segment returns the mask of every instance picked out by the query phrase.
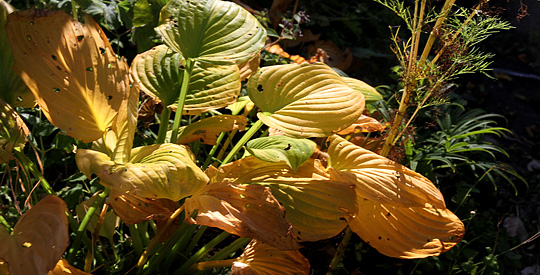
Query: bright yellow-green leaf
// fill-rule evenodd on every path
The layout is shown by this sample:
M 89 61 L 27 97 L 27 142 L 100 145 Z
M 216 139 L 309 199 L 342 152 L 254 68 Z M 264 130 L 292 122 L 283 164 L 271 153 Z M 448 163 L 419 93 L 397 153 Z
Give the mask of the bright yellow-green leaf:
M 271 275 L 294 274 L 309 274 L 310 270 L 310 265 L 307 259 L 297 250 L 284 251 L 256 240 L 252 240 L 245 249 L 242 255 L 232 264 L 231 275 Z
M 294 172 L 305 161 L 310 158 L 316 146 L 315 142 L 307 139 L 297 139 L 284 136 L 273 136 L 269 137 L 264 137 L 251 140 L 246 144 L 246 149 L 255 157 L 268 162 L 285 162 Z
M 181 53 L 186 58 L 197 60 L 207 63 L 218 64 L 240 64 L 254 57 L 264 45 L 266 37 L 266 30 L 253 15 L 235 3 L 217 0 L 172 0 L 162 10 L 160 18 L 166 22 L 155 29 L 161 35 L 166 45 L 177 52 Z
M 131 67 L 131 71 L 136 81 L 144 92 L 152 97 L 157 101 L 162 101 L 164 105 L 173 108 L 177 107 L 175 103 L 179 96 L 184 70 L 179 68 L 183 61 L 182 54 L 173 51 L 163 44 L 136 56 Z M 184 114 L 188 114 L 193 115 L 212 110 L 221 108 L 233 103 L 237 98 L 241 88 L 240 76 L 238 66 L 234 65 L 222 66 L 211 66 L 207 64 L 202 64 L 197 62 L 191 74 L 189 89 L 186 98 L 184 109 Z
M 360 80 L 354 78 L 346 77 L 342 77 L 342 79 L 354 89 L 361 92 L 364 96 L 365 98 L 366 104 L 372 103 L 383 99 L 382 95 L 374 88 L 368 84 Z
M 356 145 L 338 136 L 335 135 L 330 137 L 328 169 L 332 179 L 339 181 L 349 182 L 356 185 L 357 192 L 367 199 L 375 202 L 397 206 L 406 207 L 423 207 L 428 203 L 440 209 L 446 209 L 443 196 L 437 188 L 428 179 L 404 166 Z
M 177 203 L 167 199 L 152 199 L 139 197 L 128 193 L 123 193 L 114 189 L 112 189 L 109 195 L 110 204 L 113 209 L 115 214 L 127 225 L 137 224 L 138 223 L 151 220 L 164 220 L 170 217 L 171 215 L 177 207 Z
M 298 249 L 299 245 L 294 239 L 289 229 L 289 225 L 284 217 L 284 210 L 266 187 L 258 185 L 232 184 L 225 182 L 220 182 L 207 185 L 201 192 L 187 199 L 184 204 L 187 217 L 196 210 L 198 210 L 197 216 L 195 220 L 197 224 L 210 226 L 220 228 L 230 233 L 243 237 L 254 238 L 282 249 Z
M 215 145 L 218 137 L 221 132 L 236 130 L 244 130 L 247 123 L 246 117 L 242 116 L 222 115 L 206 118 L 179 129 L 179 134 L 177 140 L 177 144 L 184 144 L 192 142 L 196 140 L 201 140 L 203 144 Z
M 276 128 L 291 136 L 300 137 L 323 137 L 328 136 L 349 126 L 359 118 L 364 107 L 364 96 L 344 82 L 341 77 L 328 66 L 321 63 L 311 64 L 305 63 L 300 65 L 294 64 L 280 65 L 265 67 L 249 79 L 247 88 L 250 99 L 263 111 L 257 115 L 266 125 Z
M 378 203 L 359 196 L 358 201 L 358 215 L 351 221 L 350 226 L 353 231 L 359 235 L 362 239 L 375 248 L 381 253 L 388 256 L 402 258 L 422 258 L 430 256 L 436 256 L 448 250 L 461 241 L 465 232 L 463 223 L 449 209 L 437 209 L 430 205 L 423 207 L 404 207 Z
M 7 30 L 15 61 L 15 69 L 33 93 L 47 118 L 55 125 L 73 137 L 84 142 L 90 142 L 101 138 L 106 130 L 112 126 L 120 107 L 129 96 L 130 82 L 128 66 L 124 60 L 116 57 L 106 36 L 95 21 L 89 16 L 84 17 L 84 25 L 62 11 L 28 9 L 10 14 Z
M 81 149 L 77 150 L 76 159 L 79 169 L 89 178 L 95 173 L 100 179 L 100 183 L 122 192 L 132 194 L 140 197 L 153 199 L 164 198 L 176 201 L 193 194 L 199 190 L 208 182 L 208 178 L 196 164 L 193 153 L 186 146 L 167 143 L 165 144 L 158 144 L 134 148 L 131 152 L 131 160 L 123 164 L 113 162 L 106 154 L 97 151 Z
M 0 164 L 6 163 L 14 157 L 12 153 L 15 148 L 19 148 L 24 147 L 27 140 L 26 138 L 29 133 L 27 126 L 14 109 L 1 99 L 0 100 L 0 145 L 1 143 L 0 152 Z
M 140 94 L 138 89 L 132 86 L 129 92 L 128 98 L 122 104 L 119 109 L 117 117 L 112 127 L 112 131 L 114 134 L 116 142 L 115 143 L 112 158 L 116 163 L 123 163 L 131 158 L 131 150 L 133 146 L 133 140 L 135 135 L 137 124 L 138 110 L 139 96 Z
M 49 195 L 44 198 L 25 213 L 24 213 L 15 226 L 11 235 L 0 229 L 0 263 L 2 259 L 8 264 L 9 274 L 44 274 L 53 269 L 69 244 L 68 224 L 66 212 L 68 212 L 67 206 L 63 200 L 53 195 Z
M 2 72 L 0 75 L 0 98 L 4 100 L 13 107 L 23 107 L 30 108 L 36 105 L 34 96 L 16 72 L 12 69 L 14 61 L 5 26 L 8 14 L 14 11 L 14 8 L 3 0 L 0 0 L 0 72 Z

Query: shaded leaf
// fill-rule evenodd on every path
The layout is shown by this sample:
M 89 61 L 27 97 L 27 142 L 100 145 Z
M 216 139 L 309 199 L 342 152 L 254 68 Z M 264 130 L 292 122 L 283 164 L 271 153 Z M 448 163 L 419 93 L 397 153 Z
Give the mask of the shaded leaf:
M 279 162 L 283 161 L 294 171 L 296 171 L 298 167 L 312 155 L 316 145 L 313 141 L 306 139 L 297 139 L 284 136 L 273 136 L 269 137 L 264 137 L 251 140 L 246 144 L 246 149 L 255 157 L 268 162 Z
M 84 25 L 62 11 L 28 9 L 10 14 L 7 29 L 15 60 L 14 68 L 33 93 L 45 115 L 52 124 L 67 132 L 71 136 L 84 142 L 89 142 L 101 138 L 106 130 L 111 127 L 117 115 L 118 110 L 129 95 L 130 85 L 128 66 L 123 59 L 118 59 L 111 47 L 106 36 L 93 19 L 89 16 L 84 16 Z
M 353 231 L 359 235 L 362 239 L 375 248 L 382 254 L 393 257 L 410 259 L 415 258 L 424 258 L 430 256 L 436 256 L 448 250 L 461 241 L 464 234 L 464 226 L 457 216 L 447 209 L 438 209 L 428 204 L 424 207 L 404 207 L 386 204 L 381 204 L 361 197 L 361 193 L 358 190 L 358 215 L 351 221 L 350 226 Z
M 365 115 L 361 115 L 359 119 L 354 123 L 350 126 L 343 130 L 337 133 L 339 135 L 345 135 L 353 133 L 362 133 L 380 131 L 382 132 L 385 128 L 379 121 L 371 117 Z
M 362 94 L 354 90 L 342 80 L 340 76 L 327 66 L 321 63 L 311 64 L 304 63 L 300 65 L 296 64 L 280 65 L 265 67 L 249 79 L 247 89 L 251 99 L 262 111 L 257 117 L 268 126 L 276 128 L 284 132 L 288 135 L 299 137 L 323 137 L 328 136 L 349 126 L 359 118 L 364 107 L 364 98 Z
M 14 8 L 3 0 L 1 0 L 0 3 L 0 71 L 2 72 L 0 75 L 0 98 L 4 100 L 13 107 L 23 107 L 30 108 L 36 105 L 36 101 L 34 96 L 16 72 L 12 68 L 14 64 L 14 60 L 7 33 L 5 26 L 7 22 L 8 14 L 13 12 Z
M 30 132 L 25 123 L 14 109 L 1 99 L 0 100 L 0 164 L 6 163 L 14 157 L 12 153 L 15 148 L 22 148 L 25 144 L 28 136 Z
M 364 96 L 365 98 L 366 104 L 374 103 L 375 102 L 383 99 L 382 95 L 374 88 L 368 84 L 360 80 L 354 78 L 346 77 L 342 77 L 343 80 L 354 89 L 361 92 Z
M 187 199 L 184 204 L 187 216 L 191 215 L 194 211 L 198 209 L 198 213 L 195 221 L 197 224 L 217 227 L 230 233 L 243 237 L 254 238 L 273 245 L 281 249 L 296 249 L 300 247 L 294 239 L 289 229 L 289 225 L 284 218 L 285 213 L 284 210 L 266 187 L 258 185 L 232 184 L 225 182 L 219 182 L 210 184 L 204 188 L 201 192 Z
M 24 213 L 15 226 L 11 235 L 4 231 L 0 230 L 0 258 L 7 262 L 9 274 L 44 274 L 53 269 L 69 244 L 68 224 L 66 212 L 68 211 L 66 204 L 63 200 L 53 195 L 49 195 L 44 198 L 28 211 Z
M 328 169 L 331 179 L 348 182 L 356 185 L 356 189 L 359 194 L 369 200 L 380 203 L 404 207 L 423 207 L 428 203 L 439 209 L 446 209 L 443 196 L 440 192 L 428 179 L 404 166 L 356 145 L 338 136 L 335 135 L 329 138 L 330 144 L 328 149 L 329 159 Z
M 164 105 L 174 109 L 179 95 L 183 77 L 184 70 L 180 68 L 184 59 L 181 54 L 173 51 L 164 45 L 160 45 L 136 56 L 132 63 L 131 70 L 133 76 L 144 92 L 149 95 L 157 101 L 161 101 Z M 237 98 L 241 88 L 240 76 L 238 66 L 234 65 L 222 66 L 211 66 L 207 64 L 196 63 L 191 75 L 189 87 L 185 102 L 184 113 L 193 115 L 215 109 L 221 108 L 233 103 Z
M 161 10 L 160 19 L 166 22 L 156 28 L 156 32 L 160 34 L 168 47 L 180 53 L 186 58 L 198 60 L 202 62 L 216 64 L 240 64 L 254 57 L 264 45 L 266 37 L 266 32 L 257 19 L 247 11 L 235 3 L 217 0 L 194 0 L 188 1 L 172 0 Z
M 310 270 L 310 265 L 308 261 L 298 250 L 284 251 L 256 240 L 252 240 L 245 249 L 242 255 L 232 264 L 231 275 L 250 275 L 254 274 L 263 275 L 300 274 L 309 274 Z
M 98 235 L 109 239 L 112 244 L 115 231 L 119 224 L 119 220 L 113 211 L 108 211 L 105 215 L 99 230 Z M 83 220 L 88 210 L 95 200 L 98 194 L 95 194 L 94 196 L 76 206 L 75 210 L 79 220 Z M 98 211 L 94 212 L 94 214 L 91 218 L 89 223 L 86 229 L 92 233 L 95 232 L 99 222 L 101 209 Z
M 203 144 L 215 145 L 218 137 L 221 132 L 236 130 L 244 130 L 248 120 L 243 116 L 223 115 L 219 115 L 203 119 L 189 125 L 180 128 L 177 140 L 177 144 L 186 144 L 197 140 L 201 140 Z
M 124 164 L 115 163 L 105 154 L 97 151 L 81 149 L 77 150 L 76 159 L 79 169 L 89 178 L 95 173 L 100 179 L 100 183 L 104 185 L 125 193 L 129 192 L 139 197 L 156 199 L 163 198 L 177 201 L 198 191 L 208 182 L 208 178 L 195 163 L 193 154 L 186 146 L 167 143 L 165 144 L 158 144 L 134 148 L 131 152 L 131 159 Z
M 110 192 L 108 200 L 114 211 L 126 225 L 130 225 L 151 220 L 164 220 L 170 217 L 171 215 L 177 207 L 177 203 L 167 199 L 151 199 L 139 197 L 129 193 L 123 193 L 114 189 Z

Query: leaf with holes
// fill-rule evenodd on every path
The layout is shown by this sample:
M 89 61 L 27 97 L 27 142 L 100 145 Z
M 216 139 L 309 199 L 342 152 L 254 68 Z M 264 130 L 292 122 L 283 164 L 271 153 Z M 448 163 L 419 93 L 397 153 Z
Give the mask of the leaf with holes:
M 66 212 L 68 212 L 67 206 L 63 200 L 53 195 L 49 195 L 44 198 L 22 216 L 14 227 L 12 234 L 9 234 L 0 229 L 0 262 L 7 262 L 9 274 L 44 274 L 53 269 L 69 244 L 68 224 Z
M 465 231 L 464 226 L 457 216 L 447 209 L 438 209 L 428 204 L 424 207 L 404 207 L 386 204 L 382 204 L 363 198 L 359 192 L 358 203 L 358 215 L 351 221 L 350 226 L 353 232 L 357 233 L 362 239 L 383 254 L 392 257 L 411 259 L 416 258 L 424 258 L 430 256 L 437 256 L 453 247 L 462 240 Z
M 149 95 L 157 101 L 163 102 L 164 106 L 169 106 L 169 108 L 175 108 L 183 78 L 184 70 L 180 68 L 184 59 L 181 54 L 173 51 L 163 44 L 136 56 L 132 63 L 131 70 L 135 80 L 144 92 Z M 238 66 L 234 65 L 212 66 L 206 64 L 196 63 L 191 75 L 188 93 L 187 94 L 183 113 L 193 115 L 224 107 L 235 102 L 239 94 L 241 87 L 240 76 Z
M 312 64 L 305 63 L 300 65 L 296 64 L 280 65 L 265 67 L 251 77 L 248 82 L 247 87 L 248 94 L 253 102 L 263 111 L 257 114 L 259 119 L 267 125 L 279 129 L 289 136 L 302 137 L 326 137 L 351 125 L 360 117 L 365 104 L 363 95 L 346 84 L 339 75 L 326 65 L 320 63 Z
M 355 184 L 359 194 L 369 200 L 380 203 L 404 207 L 423 207 L 428 203 L 440 209 L 446 208 L 443 196 L 434 184 L 426 178 L 404 166 L 356 145 L 338 136 L 335 135 L 329 138 L 330 144 L 328 149 L 329 159 L 328 169 L 331 179 Z
M 152 199 L 139 197 L 129 193 L 123 193 L 115 189 L 112 189 L 109 195 L 110 204 L 114 211 L 114 212 L 126 225 L 130 225 L 151 220 L 165 220 L 170 217 L 172 213 L 176 210 L 177 203 L 167 199 Z
M 30 108 L 36 105 L 35 98 L 24 82 L 12 68 L 14 64 L 14 60 L 11 48 L 9 42 L 5 26 L 7 21 L 8 14 L 14 11 L 14 7 L 3 1 L 0 4 L 0 71 L 2 72 L 0 75 L 0 98 L 4 100 L 13 107 L 23 107 Z
M 0 100 L 0 164 L 6 163 L 13 158 L 13 150 L 16 148 L 22 148 L 25 144 L 28 136 L 30 132 L 25 123 L 14 109 L 1 99 Z
M 186 58 L 219 65 L 230 64 L 240 64 L 256 56 L 264 45 L 266 37 L 266 30 L 253 15 L 235 3 L 217 0 L 172 0 L 162 9 L 160 20 L 163 24 L 156 28 L 156 32 L 161 35 L 166 45 L 175 51 L 180 53 Z
M 268 162 L 285 162 L 294 171 L 312 155 L 316 145 L 313 141 L 306 139 L 297 139 L 284 136 L 272 136 L 270 137 L 264 137 L 251 140 L 246 145 L 246 149 L 255 157 Z
M 262 274 L 266 275 L 297 274 L 309 274 L 310 270 L 310 265 L 307 259 L 297 250 L 284 251 L 256 240 L 252 240 L 246 247 L 244 251 L 233 264 L 231 270 L 231 275 L 243 275 Z
M 243 237 L 254 238 L 275 246 L 281 249 L 298 249 L 299 245 L 294 239 L 289 229 L 289 225 L 284 217 L 284 210 L 266 187 L 258 185 L 234 184 L 223 182 L 216 182 L 208 185 L 200 192 L 185 200 L 185 204 L 186 216 L 190 216 L 195 210 L 198 210 L 195 220 L 197 224 L 215 227 L 222 229 L 230 233 Z
M 95 21 L 89 16 L 84 17 L 84 25 L 62 11 L 28 9 L 10 14 L 7 26 L 9 39 L 15 60 L 14 68 L 31 90 L 45 115 L 52 123 L 73 137 L 84 142 L 90 142 L 101 138 L 104 132 L 112 126 L 120 108 L 128 98 L 130 89 L 130 80 L 127 62 L 115 55 L 106 36 Z
M 98 176 L 101 184 L 125 193 L 129 192 L 139 197 L 156 199 L 164 198 L 176 201 L 193 194 L 199 190 L 208 182 L 208 178 L 197 165 L 193 153 L 186 146 L 167 143 L 144 146 L 132 149 L 130 161 L 123 164 L 113 162 L 106 154 L 93 150 L 77 149 L 76 161 L 79 168 L 89 179 L 93 173 Z

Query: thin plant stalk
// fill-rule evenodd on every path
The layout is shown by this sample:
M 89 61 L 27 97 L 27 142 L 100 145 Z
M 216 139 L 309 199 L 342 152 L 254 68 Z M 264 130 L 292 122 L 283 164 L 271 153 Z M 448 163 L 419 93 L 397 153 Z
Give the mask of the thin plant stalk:
M 209 242 L 187 260 L 180 268 L 175 271 L 174 275 L 181 274 L 186 274 L 186 270 L 187 272 L 192 266 L 193 265 L 205 255 L 211 251 L 214 247 L 220 243 L 230 235 L 230 234 L 226 232 L 222 232 L 212 240 Z
M 75 239 L 73 244 L 69 250 L 67 260 L 72 263 L 73 263 L 75 257 L 81 243 L 81 241 L 88 225 L 97 209 L 102 207 L 104 203 L 105 199 L 110 193 L 111 189 L 106 187 L 98 196 L 94 201 L 86 213 L 85 217 L 84 217 L 79 226 L 75 232 Z
M 341 261 L 346 249 L 352 235 L 352 231 L 348 225 L 347 227 L 344 234 L 344 236 L 340 244 L 339 245 L 326 274 L 328 275 L 332 275 L 334 271 L 336 271 L 338 265 Z
M 190 77 L 195 63 L 193 60 L 188 58 L 189 59 L 185 59 L 185 66 L 184 64 L 185 70 L 183 76 L 183 78 L 177 105 L 170 141 L 172 143 L 176 143 L 182 115 L 184 106 L 185 100 L 189 86 Z
M 217 261 L 222 260 L 229 256 L 229 255 L 243 247 L 249 243 L 252 239 L 250 238 L 239 238 L 229 245 L 221 250 L 209 259 L 209 261 Z
M 216 268 L 220 268 L 229 267 L 233 265 L 236 260 L 237 259 L 230 259 L 226 260 L 208 261 L 206 261 L 197 263 L 193 265 L 190 269 L 190 270 L 197 271 L 201 271 Z
M 38 180 L 38 182 L 43 189 L 49 194 L 55 194 L 54 190 L 52 188 L 49 184 L 48 182 L 43 176 L 36 166 L 36 164 L 31 161 L 21 150 L 20 148 L 15 148 L 13 151 L 17 159 L 21 164 L 24 167 Z
M 225 164 L 231 161 L 232 159 L 245 144 L 246 142 L 250 140 L 253 135 L 262 127 L 263 123 L 261 120 L 256 121 L 251 127 L 244 135 L 240 140 L 238 143 L 236 143 L 232 150 L 229 153 L 223 161 L 222 164 Z
M 167 106 L 163 106 L 163 108 L 162 112 L 160 116 L 160 125 L 157 138 L 156 140 L 156 144 L 165 143 L 166 141 L 166 135 L 168 128 L 171 111 Z

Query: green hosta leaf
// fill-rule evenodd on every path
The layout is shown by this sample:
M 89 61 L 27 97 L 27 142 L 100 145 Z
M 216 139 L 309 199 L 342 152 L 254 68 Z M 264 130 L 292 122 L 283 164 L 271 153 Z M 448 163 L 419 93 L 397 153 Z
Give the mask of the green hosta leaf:
M 12 159 L 13 155 L 12 152 L 15 148 L 19 148 L 24 147 L 27 140 L 26 137 L 30 133 L 26 125 L 15 110 L 0 98 L 0 145 L 1 143 L 0 152 L 0 164 L 5 163 Z
M 202 62 L 217 64 L 240 64 L 254 57 L 264 45 L 266 37 L 266 32 L 256 18 L 247 11 L 235 3 L 217 0 L 171 0 L 163 9 L 159 19 L 166 22 L 155 29 L 163 38 L 165 44 L 174 50 L 181 53 L 186 58 L 198 60 Z
M 137 196 L 145 198 L 165 198 L 176 201 L 191 195 L 200 189 L 208 182 L 208 178 L 195 163 L 193 154 L 186 146 L 167 143 L 139 147 L 132 149 L 130 162 L 122 164 L 113 162 L 106 154 L 92 150 L 78 149 L 76 156 L 77 166 L 89 178 L 95 173 L 100 179 L 100 183 L 125 193 L 130 192 Z
M 354 89 L 361 92 L 364 96 L 365 98 L 366 104 L 372 103 L 383 99 L 382 95 L 374 88 L 368 84 L 364 82 L 354 78 L 346 77 L 341 78 Z
M 275 179 L 267 179 L 259 183 L 270 187 L 274 196 L 283 204 L 286 210 L 286 219 L 291 223 L 293 232 L 297 240 L 302 241 L 316 241 L 329 238 L 334 236 L 341 232 L 347 225 L 349 220 L 354 216 L 357 210 L 356 203 L 356 197 L 354 191 L 354 186 L 348 183 L 326 180 L 320 180 L 309 178 L 279 178 Z
M 9 15 L 8 33 L 15 60 L 15 69 L 28 86 L 36 98 L 42 110 L 51 123 L 66 132 L 71 136 L 84 142 L 89 142 L 99 139 L 114 123 L 120 108 L 125 105 L 130 92 L 130 77 L 127 64 L 124 59 L 119 59 L 113 51 L 105 34 L 94 20 L 88 15 L 84 17 L 84 24 L 76 20 L 62 11 L 28 9 L 24 11 L 16 12 Z
M 162 101 L 165 106 L 176 107 L 176 102 L 179 96 L 184 70 L 180 69 L 183 59 L 182 54 L 174 52 L 164 45 L 160 45 L 136 56 L 132 64 L 131 69 L 132 75 L 143 91 L 151 96 L 158 101 Z M 196 63 L 191 75 L 188 93 L 187 92 L 184 110 L 185 114 L 195 115 L 207 111 L 224 107 L 235 102 L 237 98 L 241 88 L 240 76 L 238 66 L 234 65 L 222 66 L 213 66 L 206 64 Z
M 13 7 L 4 1 L 0 0 L 0 72 L 2 72 L 0 75 L 0 98 L 4 100 L 13 107 L 25 107 L 29 108 L 35 106 L 36 103 L 33 95 L 20 77 L 12 68 L 14 64 L 14 60 L 8 38 L 5 26 L 8 14 L 14 11 Z
M 270 162 L 279 162 L 283 161 L 294 171 L 312 155 L 316 145 L 313 141 L 305 139 L 297 139 L 284 136 L 271 136 L 267 137 L 259 138 L 249 141 L 246 145 L 247 150 L 254 156 L 259 159 Z
M 346 84 L 339 75 L 326 65 L 320 63 L 312 64 L 305 63 L 300 65 L 296 64 L 281 65 L 265 67 L 249 79 L 247 89 L 251 100 L 263 111 L 257 115 L 266 125 L 279 129 L 288 135 L 299 137 L 324 137 L 341 130 L 352 124 L 360 117 L 365 104 L 363 95 Z

